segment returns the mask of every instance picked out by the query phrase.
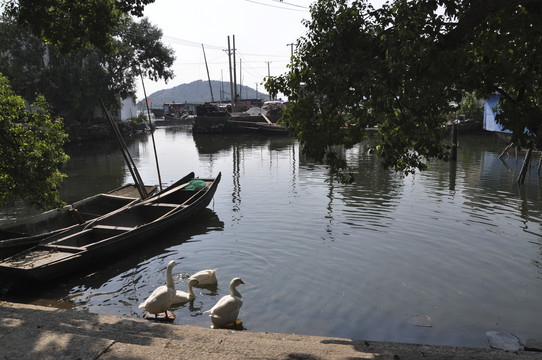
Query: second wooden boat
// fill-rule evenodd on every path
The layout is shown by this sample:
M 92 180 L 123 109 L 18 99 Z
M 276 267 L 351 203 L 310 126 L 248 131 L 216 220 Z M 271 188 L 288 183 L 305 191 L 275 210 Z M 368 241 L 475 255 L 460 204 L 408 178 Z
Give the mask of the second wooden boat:
M 134 184 L 128 184 L 105 193 L 96 194 L 63 207 L 46 211 L 32 216 L 5 222 L 0 225 L 0 258 L 4 258 L 18 252 L 35 245 L 48 236 L 107 214 L 140 200 L 139 193 Z M 145 186 L 147 193 L 152 194 L 156 192 L 158 186 Z
M 145 200 L 129 205 L 118 210 L 44 239 L 43 243 L 0 261 L 0 276 L 13 282 L 30 280 L 45 281 L 51 280 L 116 254 L 134 249 L 136 245 L 148 241 L 156 241 L 158 233 L 168 230 L 191 217 L 208 205 L 213 197 L 221 177 L 220 172 L 217 177 L 201 179 L 192 177 L 181 184 L 177 184 Z

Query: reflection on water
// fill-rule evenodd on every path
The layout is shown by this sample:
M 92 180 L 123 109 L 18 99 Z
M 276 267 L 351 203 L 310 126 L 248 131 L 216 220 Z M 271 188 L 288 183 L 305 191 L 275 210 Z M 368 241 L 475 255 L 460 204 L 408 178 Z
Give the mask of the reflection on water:
M 345 185 L 337 183 L 325 167 L 300 158 L 298 142 L 288 137 L 265 137 L 250 135 L 194 135 L 186 128 L 157 129 L 155 136 L 163 181 L 166 185 L 191 171 L 202 177 L 214 176 L 221 170 L 222 179 L 209 210 L 146 248 L 127 252 L 125 256 L 64 280 L 54 287 L 35 292 L 24 301 L 47 303 L 95 312 L 140 318 L 143 311 L 136 306 L 165 281 L 165 269 L 169 260 L 179 260 L 173 274 L 180 289 L 186 290 L 188 275 L 200 270 L 217 268 L 218 288 L 197 288 L 194 302 L 174 308 L 177 323 L 210 327 L 210 319 L 202 314 L 227 292 L 232 277 L 241 276 L 247 284 L 240 289 L 245 300 L 240 316 L 248 330 L 311 334 L 362 339 L 475 346 L 487 346 L 484 332 L 492 330 L 512 332 L 521 337 L 542 338 L 538 315 L 542 310 L 542 228 L 542 187 L 534 164 L 523 187 L 514 182 L 523 157 L 512 154 L 500 161 L 498 157 L 505 144 L 490 136 L 461 136 L 457 163 L 432 163 L 428 171 L 405 177 L 380 168 L 378 159 L 368 153 L 365 143 L 347 152 L 348 161 L 355 171 L 354 183 Z M 81 197 L 80 192 L 104 191 L 131 181 L 117 150 L 100 146 L 73 152 L 64 189 L 66 197 Z M 145 183 L 157 183 L 152 143 L 142 139 L 134 139 L 128 144 Z M 431 317 L 432 327 L 415 326 L 413 319 Z

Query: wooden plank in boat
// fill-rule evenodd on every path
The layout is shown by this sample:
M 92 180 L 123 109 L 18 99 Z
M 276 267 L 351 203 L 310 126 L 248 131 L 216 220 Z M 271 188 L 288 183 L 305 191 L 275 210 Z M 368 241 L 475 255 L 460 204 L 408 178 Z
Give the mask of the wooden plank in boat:
M 73 252 L 68 252 L 45 250 L 38 250 L 31 252 L 30 256 L 20 257 L 14 257 L 10 258 L 6 261 L 0 262 L 0 266 L 22 269 L 22 270 L 31 269 L 57 261 L 73 256 Z
M 136 228 L 134 227 L 130 227 L 111 225 L 104 225 L 100 224 L 94 226 L 94 229 L 101 230 L 111 230 L 126 231 L 130 231 Z
M 170 203 L 153 203 L 149 204 L 145 204 L 145 206 L 150 207 L 158 207 L 169 208 L 173 209 L 181 207 L 186 207 L 186 205 L 182 205 Z
M 140 196 L 139 193 L 137 189 L 134 185 L 127 185 L 123 187 L 122 187 L 111 192 L 111 194 L 118 196 L 137 198 L 141 197 Z M 150 186 L 146 185 L 145 188 L 148 194 L 150 194 L 157 189 L 157 186 Z

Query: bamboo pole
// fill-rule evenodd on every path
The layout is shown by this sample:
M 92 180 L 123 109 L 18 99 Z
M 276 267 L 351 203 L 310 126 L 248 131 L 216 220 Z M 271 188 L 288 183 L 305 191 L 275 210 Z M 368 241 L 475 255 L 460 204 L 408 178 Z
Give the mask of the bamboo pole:
M 163 190 L 162 185 L 160 170 L 158 160 L 155 141 L 154 136 L 154 131 L 152 127 L 152 124 L 150 115 L 150 111 L 146 92 L 142 73 L 140 68 L 140 75 L 142 82 L 143 92 L 144 90 L 145 101 L 148 117 L 149 125 L 151 129 L 151 134 L 154 152 L 157 171 L 160 190 L 161 191 Z
M 99 97 L 100 102 L 103 110 L 107 118 L 120 145 L 122 154 L 131 174 L 140 195 L 142 199 L 146 199 L 148 196 L 143 182 L 136 167 L 132 157 L 131 156 L 119 130 L 118 127 L 114 121 L 110 116 L 101 97 Z
M 513 145 L 513 143 L 509 143 L 511 144 L 508 144 L 501 154 L 500 153 L 499 159 L 501 159 L 509 150 Z

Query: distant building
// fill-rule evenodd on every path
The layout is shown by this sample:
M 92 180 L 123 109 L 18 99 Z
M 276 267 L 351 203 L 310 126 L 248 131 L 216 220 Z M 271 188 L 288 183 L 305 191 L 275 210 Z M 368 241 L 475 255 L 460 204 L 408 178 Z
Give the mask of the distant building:
M 113 109 L 109 108 L 107 111 L 114 121 L 125 121 L 129 120 L 133 117 L 137 117 L 138 113 L 139 113 L 136 106 L 135 101 L 133 97 L 129 97 L 125 99 L 120 99 L 120 104 L 121 104 L 119 109 Z M 102 109 L 101 105 L 96 105 L 90 116 L 90 119 L 105 119 L 106 116 Z
M 120 120 L 125 121 L 137 116 L 138 112 L 136 106 L 135 100 L 134 98 L 130 96 L 130 97 L 121 100 Z

